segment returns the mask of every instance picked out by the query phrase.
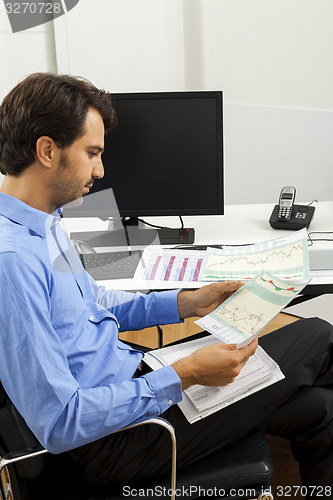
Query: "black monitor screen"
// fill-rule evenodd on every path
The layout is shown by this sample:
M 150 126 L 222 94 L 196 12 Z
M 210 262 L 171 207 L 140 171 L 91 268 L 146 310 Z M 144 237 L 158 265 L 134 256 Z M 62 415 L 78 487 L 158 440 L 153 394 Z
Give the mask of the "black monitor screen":
M 92 193 L 112 187 L 121 216 L 196 215 L 223 214 L 223 140 L 222 117 L 222 92 L 179 92 L 111 94 L 118 120 L 117 127 L 105 136 L 105 150 L 103 154 L 104 178 L 95 182 Z

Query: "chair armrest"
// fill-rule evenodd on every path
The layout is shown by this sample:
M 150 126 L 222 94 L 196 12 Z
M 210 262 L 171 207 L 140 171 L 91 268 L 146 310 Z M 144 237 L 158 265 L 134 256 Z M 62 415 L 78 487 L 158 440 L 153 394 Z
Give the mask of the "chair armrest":
M 176 487 L 176 439 L 174 427 L 166 420 L 160 417 L 155 417 L 127 426 L 115 432 L 119 432 L 147 424 L 154 424 L 165 428 L 169 432 L 172 443 L 172 454 L 171 461 L 172 465 L 171 470 L 171 490 L 173 493 L 171 497 L 173 500 Z M 40 445 L 36 445 L 36 446 L 23 450 L 11 452 L 0 458 L 0 475 L 3 468 L 16 462 L 29 459 L 49 452 Z
M 40 445 L 36 445 L 35 447 L 29 448 L 22 450 L 11 452 L 7 454 L 3 457 L 0 457 L 0 474 L 4 467 L 16 462 L 27 459 L 29 459 L 49 452 Z
M 173 500 L 175 499 L 176 481 L 176 436 L 174 427 L 166 420 L 161 417 L 153 417 L 146 420 L 128 426 L 115 432 L 122 432 L 120 431 L 133 428 L 147 424 L 155 424 L 165 428 L 169 432 L 172 443 L 171 470 L 171 493 L 172 491 L 171 499 Z

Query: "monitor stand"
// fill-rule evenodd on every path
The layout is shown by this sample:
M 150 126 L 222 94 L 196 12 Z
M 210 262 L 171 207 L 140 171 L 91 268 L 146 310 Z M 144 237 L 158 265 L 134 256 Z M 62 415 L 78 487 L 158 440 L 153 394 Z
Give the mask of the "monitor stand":
M 153 244 L 162 245 L 177 244 L 190 244 L 194 243 L 195 232 L 193 228 L 174 229 L 168 228 L 148 228 L 139 226 L 136 219 L 122 221 L 122 227 L 111 228 L 105 231 L 96 231 L 74 232 L 70 234 L 71 239 L 83 241 L 94 247 L 132 246 L 145 246 Z

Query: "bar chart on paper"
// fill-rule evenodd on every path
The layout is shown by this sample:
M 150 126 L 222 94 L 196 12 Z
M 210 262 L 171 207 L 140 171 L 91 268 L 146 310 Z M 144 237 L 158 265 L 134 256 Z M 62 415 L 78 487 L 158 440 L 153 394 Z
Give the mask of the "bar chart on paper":
M 134 279 L 161 282 L 197 282 L 198 280 L 201 267 L 204 255 L 204 252 L 194 250 L 160 249 L 159 250 L 147 248 L 144 252 L 135 274 Z

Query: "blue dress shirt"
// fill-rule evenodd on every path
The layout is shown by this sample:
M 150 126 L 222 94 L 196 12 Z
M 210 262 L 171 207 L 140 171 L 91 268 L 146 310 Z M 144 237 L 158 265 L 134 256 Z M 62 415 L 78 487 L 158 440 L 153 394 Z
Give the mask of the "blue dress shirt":
M 150 416 L 158 415 L 182 399 L 180 379 L 172 367 L 166 367 L 138 378 L 131 378 L 143 356 L 142 352 L 134 350 L 118 340 L 118 331 L 137 330 L 154 325 L 179 322 L 177 303 L 177 291 L 154 293 L 148 295 L 106 290 L 98 286 L 82 266 L 79 257 L 60 225 L 60 210 L 51 215 L 33 208 L 10 196 L 0 192 L 0 379 L 12 401 L 40 442 L 52 453 L 59 453 L 101 438 L 125 426 Z

